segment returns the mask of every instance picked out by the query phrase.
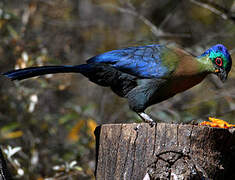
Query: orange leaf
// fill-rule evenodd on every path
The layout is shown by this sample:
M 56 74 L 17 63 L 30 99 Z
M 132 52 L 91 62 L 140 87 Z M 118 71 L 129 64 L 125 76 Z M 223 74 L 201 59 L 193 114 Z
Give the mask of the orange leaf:
M 9 132 L 5 134 L 3 134 L 3 137 L 6 139 L 12 139 L 21 137 L 23 134 L 23 132 L 19 130 L 18 131 L 10 132 Z
M 69 133 L 67 138 L 71 141 L 78 141 L 79 139 L 79 135 L 78 135 L 81 129 L 84 125 L 85 124 L 85 120 L 81 120 L 79 121 L 78 121 L 74 127 L 73 127 Z
M 94 133 L 96 126 L 97 128 L 97 123 L 92 119 L 88 119 L 87 124 L 89 131 L 90 135 L 91 133 L 94 139 L 95 139 L 95 137 Z
M 205 121 L 199 124 L 202 125 L 207 125 L 211 127 L 215 127 L 224 128 L 229 129 L 227 128 L 235 127 L 235 125 L 230 124 L 223 120 L 210 117 L 209 116 L 209 120 L 212 122 Z

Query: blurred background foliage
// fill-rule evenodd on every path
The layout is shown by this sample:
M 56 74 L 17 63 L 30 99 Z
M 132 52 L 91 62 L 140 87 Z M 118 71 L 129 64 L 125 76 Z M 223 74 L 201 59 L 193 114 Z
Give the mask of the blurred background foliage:
M 0 5 L 0 68 L 1 72 L 16 68 L 45 65 L 78 64 L 84 63 L 86 59 L 103 52 L 124 47 L 156 43 L 166 44 L 183 48 L 195 55 L 199 55 L 213 44 L 222 43 L 229 49 L 235 60 L 235 2 L 231 0 L 187 0 L 183 1 L 165 0 L 32 0 L 1 0 Z M 125 100 L 116 96 L 107 88 L 99 87 L 78 74 L 58 74 L 45 76 L 20 82 L 13 82 L 1 77 L 0 82 L 0 134 L 1 146 L 5 152 L 8 164 L 15 179 L 94 179 L 95 159 L 95 144 L 93 132 L 97 125 L 105 123 L 138 122 L 140 121 L 136 114 L 130 111 Z M 159 121 L 172 122 L 188 122 L 192 120 L 205 120 L 209 116 L 222 118 L 235 124 L 235 88 L 234 84 L 235 72 L 233 67 L 227 82 L 223 85 L 216 76 L 211 76 L 195 87 L 170 99 L 148 109 L 152 116 Z

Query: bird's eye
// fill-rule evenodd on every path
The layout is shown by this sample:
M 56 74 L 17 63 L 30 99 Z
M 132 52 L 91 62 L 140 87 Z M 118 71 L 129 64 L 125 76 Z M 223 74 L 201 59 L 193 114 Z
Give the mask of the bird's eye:
M 215 59 L 215 61 L 216 65 L 221 66 L 223 65 L 222 59 L 218 57 Z

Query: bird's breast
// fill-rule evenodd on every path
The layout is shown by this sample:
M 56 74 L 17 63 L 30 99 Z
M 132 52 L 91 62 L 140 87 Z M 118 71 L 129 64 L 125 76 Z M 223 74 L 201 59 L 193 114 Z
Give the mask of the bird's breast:
M 190 88 L 196 85 L 202 81 L 206 76 L 208 74 L 199 74 L 201 75 L 189 76 L 183 76 L 175 78 L 173 78 L 164 82 L 155 92 L 151 99 L 150 100 L 149 104 L 154 104 L 165 100 L 173 96 Z
M 168 85 L 164 88 L 164 92 L 166 93 L 166 96 L 170 96 L 171 97 L 179 93 L 191 88 L 192 87 L 198 84 L 205 78 L 207 74 L 202 74 L 193 76 L 180 77 L 176 78 L 169 81 Z
M 200 75 L 185 77 L 181 77 L 177 79 L 173 79 L 169 84 L 169 87 L 170 93 L 176 94 L 186 90 L 200 83 L 206 76 L 206 74 L 202 74 Z

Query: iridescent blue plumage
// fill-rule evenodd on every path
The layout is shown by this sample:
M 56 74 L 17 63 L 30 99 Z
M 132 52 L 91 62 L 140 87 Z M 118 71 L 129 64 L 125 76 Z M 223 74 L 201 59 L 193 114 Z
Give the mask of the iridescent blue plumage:
M 227 49 L 224 45 L 220 44 L 216 44 L 218 45 L 215 45 L 211 47 L 202 54 L 201 56 L 204 56 L 208 54 L 212 51 L 221 51 L 226 57 L 228 59 L 232 62 L 231 57 Z
M 148 46 L 131 47 L 124 49 L 110 51 L 94 57 L 88 60 L 87 63 L 104 63 L 109 65 L 123 72 L 125 72 L 132 75 L 137 76 L 140 78 L 160 78 L 164 76 L 169 73 L 167 67 L 163 65 L 161 57 L 161 53 L 167 49 L 165 46 L 161 45 L 146 45 Z

